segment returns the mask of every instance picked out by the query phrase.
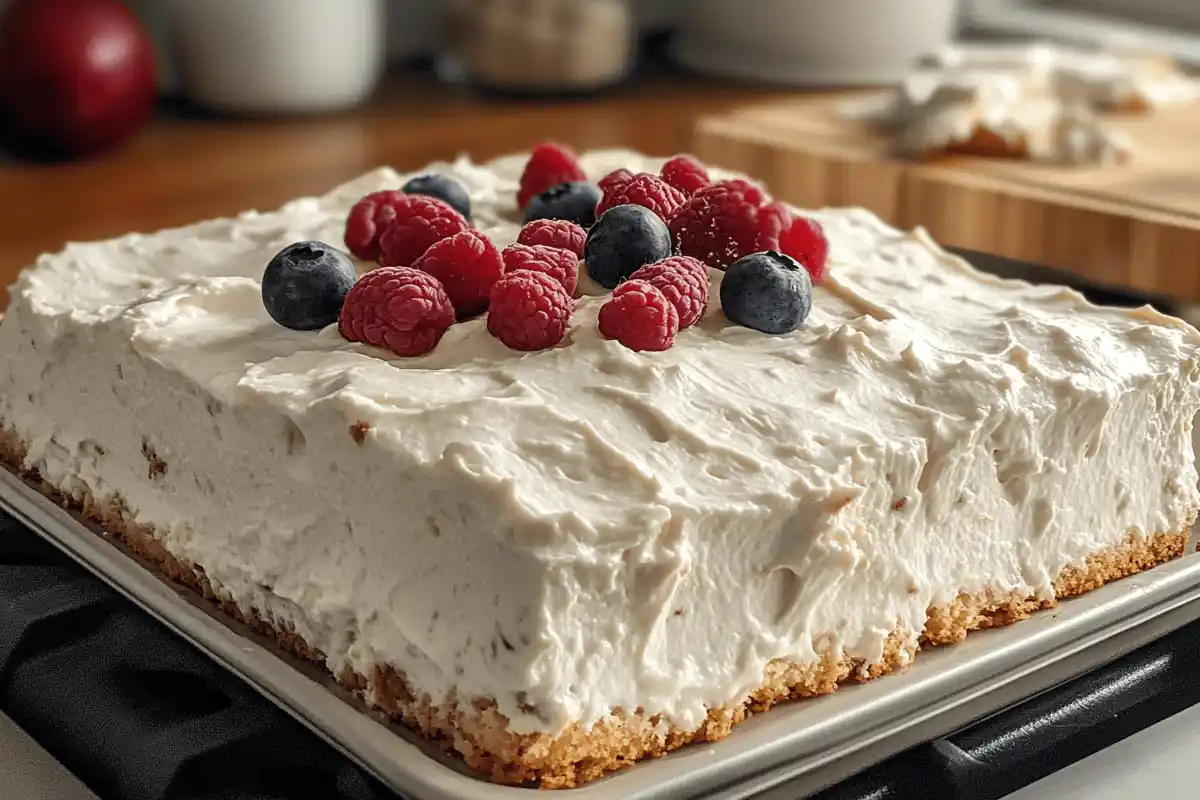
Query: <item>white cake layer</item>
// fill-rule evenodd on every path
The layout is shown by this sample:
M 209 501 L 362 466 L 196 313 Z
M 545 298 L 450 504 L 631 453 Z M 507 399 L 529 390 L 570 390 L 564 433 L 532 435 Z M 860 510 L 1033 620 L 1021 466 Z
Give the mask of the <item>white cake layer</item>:
M 342 340 L 334 329 L 304 334 L 275 326 L 261 306 L 258 279 L 271 254 L 292 241 L 314 238 L 340 245 L 345 214 L 364 192 L 401 186 L 405 176 L 380 169 L 319 199 L 300 199 L 276 211 L 68 248 L 22 273 L 0 331 L 3 384 L 0 418 L 29 444 L 29 462 L 53 483 L 122 498 L 173 554 L 198 566 L 227 597 L 287 624 L 328 655 L 331 669 L 391 664 L 432 699 L 493 697 L 516 731 L 552 731 L 638 706 L 685 730 L 758 686 L 770 659 L 810 660 L 833 647 L 874 662 L 891 631 L 920 632 L 929 607 L 984 589 L 1051 596 L 1058 571 L 1137 532 L 1179 531 L 1200 502 L 1190 432 L 1200 401 L 1200 333 L 1152 310 L 1097 309 L 1070 290 L 996 280 L 857 209 L 815 212 L 831 240 L 831 277 L 817 292 L 808 329 L 776 338 L 734 326 L 714 307 L 666 353 L 638 354 L 599 337 L 594 324 L 601 297 L 582 300 L 568 338 L 556 349 L 523 355 L 489 337 L 482 320 L 456 325 L 428 357 L 407 360 Z M 485 164 L 440 164 L 470 189 L 478 226 L 503 245 L 516 237 L 514 194 L 523 156 Z M 651 169 L 658 163 L 621 151 L 584 157 L 593 179 L 616 167 Z M 349 433 L 359 421 L 371 426 L 361 445 Z

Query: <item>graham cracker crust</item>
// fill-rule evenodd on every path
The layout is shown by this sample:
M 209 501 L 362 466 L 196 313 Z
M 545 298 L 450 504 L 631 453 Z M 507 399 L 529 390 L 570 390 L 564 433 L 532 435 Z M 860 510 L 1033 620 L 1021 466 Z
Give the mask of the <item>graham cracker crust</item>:
M 589 729 L 577 724 L 560 734 L 515 734 L 507 731 L 507 720 L 488 699 L 476 700 L 466 711 L 452 700 L 435 704 L 428 695 L 414 693 L 402 674 L 389 666 L 378 666 L 370 676 L 349 670 L 330 677 L 387 717 L 437 742 L 492 782 L 555 789 L 576 787 L 647 758 L 658 757 L 692 742 L 712 742 L 722 739 L 751 714 L 763 712 L 780 702 L 831 693 L 841 685 L 876 678 L 909 665 L 921 647 L 960 642 L 969 632 L 1010 624 L 1057 603 L 1028 596 L 985 593 L 961 595 L 948 605 L 930 608 L 923 632 L 894 631 L 888 639 L 881 662 L 869 665 L 836 652 L 827 652 L 817 664 L 800 664 L 780 658 L 765 666 L 762 686 L 734 706 L 711 709 L 704 723 L 690 731 L 664 726 L 660 717 L 619 709 Z M 25 467 L 25 446 L 10 429 L 0 429 L 0 463 L 45 495 L 112 536 L 174 583 L 188 588 L 278 646 L 283 652 L 311 663 L 328 675 L 324 655 L 280 621 L 265 618 L 253 609 L 244 609 L 216 592 L 200 566 L 183 564 L 160 544 L 149 528 L 138 524 L 119 499 L 99 503 L 88 491 L 72 498 L 43 480 L 37 472 Z M 1053 583 L 1059 599 L 1074 596 L 1181 556 L 1189 537 L 1188 529 L 1145 536 L 1132 535 L 1122 545 L 1091 555 L 1083 565 L 1065 568 Z

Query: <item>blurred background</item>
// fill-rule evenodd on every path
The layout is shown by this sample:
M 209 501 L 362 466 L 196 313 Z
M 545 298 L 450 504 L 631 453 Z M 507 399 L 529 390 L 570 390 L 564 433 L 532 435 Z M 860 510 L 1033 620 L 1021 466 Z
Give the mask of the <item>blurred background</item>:
M 1200 64 L 1200 2 L 1191 0 L 432 0 L 0 0 L 0 204 L 0 278 L 7 283 L 23 265 L 69 240 L 94 239 L 274 206 L 294 197 L 321 192 L 381 163 L 403 170 L 466 152 L 478 160 L 526 148 L 539 139 L 558 139 L 581 149 L 621 145 L 660 155 L 692 150 L 708 161 L 753 173 L 784 199 L 801 205 L 862 204 L 903 227 L 921 224 L 949 243 L 1077 271 L 1102 283 L 1200 300 L 1200 276 L 1163 284 L 1166 265 L 1134 275 L 1133 261 L 1166 252 L 1200 254 L 1200 177 L 1145 162 L 1131 171 L 1045 171 L 999 177 L 1122 207 L 1123 213 L 1034 208 L 1066 219 L 1079 243 L 1002 218 L 1006 205 L 992 194 L 976 203 L 921 183 L 929 174 L 894 166 L 842 129 L 815 126 L 814 102 L 899 81 L 918 56 L 957 40 L 1043 40 L 1163 54 L 1190 68 Z M 1138 136 L 1172 143 L 1200 141 L 1200 111 L 1159 119 Z M 1170 216 L 1170 230 L 1138 239 L 1144 215 Z M 1172 146 L 1166 163 L 1200 162 Z M 997 166 L 962 166 L 972 176 Z

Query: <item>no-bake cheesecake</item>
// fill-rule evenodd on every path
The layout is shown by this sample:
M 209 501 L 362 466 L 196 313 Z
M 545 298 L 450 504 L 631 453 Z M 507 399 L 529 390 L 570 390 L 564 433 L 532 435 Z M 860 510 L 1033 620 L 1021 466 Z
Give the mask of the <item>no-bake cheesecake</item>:
M 351 209 L 374 192 L 399 189 L 411 177 L 382 168 L 319 197 L 296 200 L 276 210 L 65 248 L 22 272 L 0 328 L 0 422 L 7 466 L 87 514 L 172 579 L 206 595 L 413 729 L 440 739 L 491 780 L 566 788 L 690 742 L 720 739 L 750 712 L 904 667 L 927 645 L 946 644 L 1181 555 L 1199 504 L 1190 429 L 1200 403 L 1200 333 L 1156 311 L 1094 307 L 1073 290 L 994 279 L 945 252 L 921 232 L 899 232 L 857 208 L 806 212 L 829 247 L 822 274 L 796 278 L 792 323 L 767 332 L 744 307 L 747 279 L 731 290 L 720 252 L 704 262 L 704 307 L 659 310 L 654 331 L 624 332 L 654 303 L 696 300 L 686 274 L 673 295 L 632 279 L 616 298 L 586 260 L 599 235 L 566 243 L 584 254 L 573 288 L 522 269 L 520 287 L 551 304 L 536 330 L 502 327 L 445 305 L 434 281 L 391 267 L 440 322 L 433 346 L 415 357 L 375 346 L 361 317 L 308 330 L 280 325 L 264 303 L 263 272 L 276 254 L 298 242 L 342 243 Z M 479 165 L 464 158 L 428 168 L 466 190 L 470 229 L 501 250 L 522 235 L 516 198 L 528 158 L 516 155 Z M 623 170 L 657 175 L 663 162 L 624 152 L 595 152 L 579 159 L 584 184 Z M 628 206 L 654 203 L 630 189 L 621 198 L 628 225 L 651 224 Z M 345 305 L 361 289 L 375 264 L 358 260 Z M 697 189 L 680 180 L 680 197 L 642 181 L 677 208 Z

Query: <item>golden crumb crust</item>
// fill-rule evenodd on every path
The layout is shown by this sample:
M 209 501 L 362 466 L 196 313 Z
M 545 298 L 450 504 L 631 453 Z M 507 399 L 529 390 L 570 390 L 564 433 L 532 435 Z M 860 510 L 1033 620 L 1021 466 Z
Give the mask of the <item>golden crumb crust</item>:
M 948 605 L 930 608 L 923 632 L 893 631 L 880 662 L 868 665 L 839 653 L 827 652 L 817 663 L 799 664 L 782 658 L 766 665 L 762 686 L 738 704 L 710 710 L 704 723 L 694 730 L 678 730 L 657 717 L 618 709 L 591 728 L 576 724 L 558 735 L 509 733 L 506 719 L 489 700 L 479 700 L 466 710 L 455 702 L 433 703 L 428 695 L 416 694 L 399 672 L 383 664 L 368 676 L 350 670 L 329 677 L 361 698 L 371 708 L 439 743 L 485 777 L 497 783 L 554 789 L 577 787 L 643 759 L 657 757 L 692 742 L 712 742 L 723 738 L 750 714 L 766 711 L 780 702 L 830 693 L 843 684 L 873 679 L 908 665 L 921 647 L 949 644 L 962 640 L 968 632 L 1010 624 L 1057 603 L 1018 593 L 1003 595 L 987 592 L 961 595 Z M 311 663 L 328 674 L 324 655 L 284 624 L 218 595 L 199 566 L 182 563 L 159 543 L 151 530 L 137 523 L 118 498 L 100 502 L 87 491 L 70 497 L 24 466 L 26 448 L 13 431 L 0 429 L 0 462 L 34 487 L 80 517 L 94 523 L 167 579 L 197 593 L 230 617 L 265 637 L 286 653 Z M 1131 535 L 1123 544 L 1091 555 L 1084 564 L 1065 568 L 1054 581 L 1058 598 L 1075 596 L 1183 555 L 1190 534 L 1188 530 L 1150 535 Z

